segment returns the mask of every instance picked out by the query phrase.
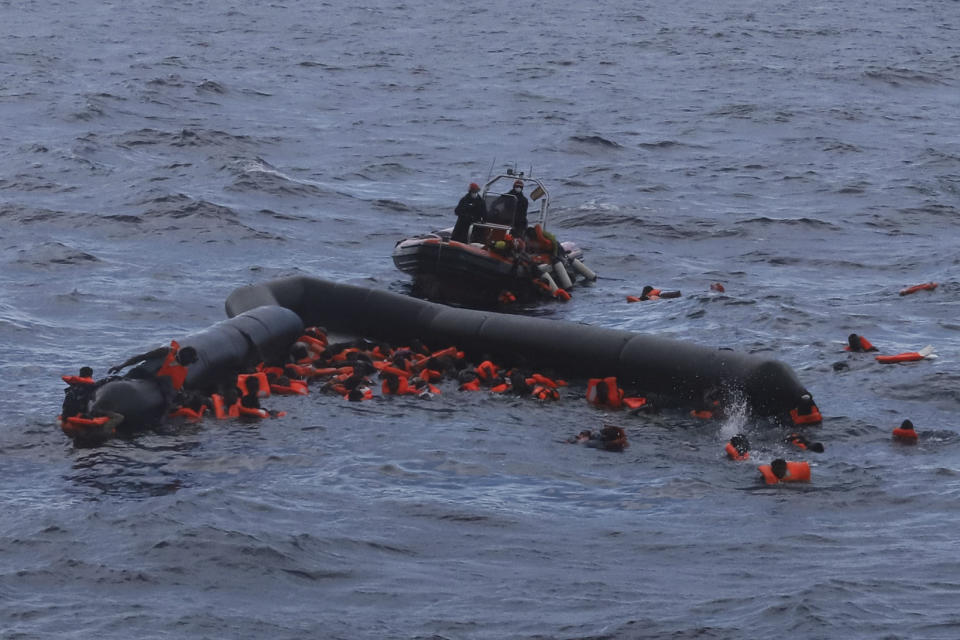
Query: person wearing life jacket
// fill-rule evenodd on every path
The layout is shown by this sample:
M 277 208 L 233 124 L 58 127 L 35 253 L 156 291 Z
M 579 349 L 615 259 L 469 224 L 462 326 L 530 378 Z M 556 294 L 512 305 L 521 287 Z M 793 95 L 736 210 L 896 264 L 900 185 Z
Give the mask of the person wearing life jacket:
M 794 425 L 800 425 L 817 424 L 822 422 L 822 416 L 817 407 L 814 403 L 810 394 L 803 394 L 797 408 L 790 410 L 790 417 Z
M 174 393 L 182 388 L 186 378 L 189 366 L 198 360 L 197 351 L 192 347 L 185 347 L 181 349 L 180 344 L 173 340 L 168 347 L 160 347 L 151 351 L 131 357 L 121 364 L 111 367 L 107 372 L 114 374 L 131 365 L 140 363 L 126 374 L 126 377 L 144 379 L 152 377 L 168 379 Z
M 821 442 L 813 442 L 809 440 L 801 434 L 797 433 L 792 433 L 784 439 L 784 442 L 800 449 L 818 453 L 822 453 L 826 450 Z
M 898 428 L 895 428 L 892 433 L 894 439 L 907 444 L 915 444 L 918 440 L 918 435 L 913 424 L 909 419 L 905 419 Z
M 61 415 L 66 417 L 75 416 L 86 412 L 89 402 L 94 394 L 97 384 L 93 378 L 93 369 L 86 366 L 79 369 L 79 376 L 61 376 L 68 386 L 64 391 L 65 395 L 61 410 Z
M 621 408 L 625 392 L 617 386 L 617 379 L 613 376 L 601 379 L 593 378 L 588 380 L 588 386 L 586 395 L 588 402 L 597 406 L 606 406 L 612 408 Z
M 215 393 L 211 395 L 211 402 L 213 409 L 214 416 L 218 419 L 226 419 L 240 416 L 241 399 L 239 390 L 235 387 L 228 387 L 221 393 Z
M 381 372 L 381 391 L 383 395 L 403 395 L 409 393 L 409 385 L 407 376 L 402 375 L 392 372 Z
M 432 384 L 427 380 L 418 376 L 412 376 L 408 382 L 408 387 L 412 393 L 415 393 L 420 399 L 427 399 L 437 395 L 441 394 L 441 390 Z
M 732 436 L 725 446 L 725 452 L 730 459 L 738 461 L 749 460 L 749 450 L 750 446 L 748 438 L 743 434 L 739 433 Z
M 465 369 L 460 371 L 457 377 L 460 391 L 477 391 L 481 390 L 481 381 L 475 372 L 470 370 Z
M 797 462 L 789 461 L 779 458 L 774 460 L 768 465 L 760 465 L 758 468 L 765 483 L 769 485 L 782 483 L 805 482 L 811 482 L 811 471 L 809 462 Z
M 865 338 L 855 333 L 851 333 L 848 337 L 848 344 L 844 349 L 847 351 L 860 353 L 861 352 L 877 351 L 878 349 L 874 346 Z
M 307 383 L 302 380 L 296 380 L 284 375 L 280 375 L 270 379 L 269 386 L 271 394 L 286 395 L 309 395 L 309 390 Z
M 531 394 L 535 399 L 543 401 L 550 400 L 559 400 L 559 393 L 556 388 L 552 388 L 546 385 L 538 384 L 532 388 Z

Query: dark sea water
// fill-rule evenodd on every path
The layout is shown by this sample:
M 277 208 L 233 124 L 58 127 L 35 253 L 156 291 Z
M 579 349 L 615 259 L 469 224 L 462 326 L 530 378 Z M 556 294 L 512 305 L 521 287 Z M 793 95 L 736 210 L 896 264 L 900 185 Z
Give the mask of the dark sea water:
M 4 638 L 960 638 L 960 250 L 960 5 L 955 1 L 811 3 L 751 2 L 353 3 L 0 1 L 0 371 L 7 389 L 0 399 L 0 635 Z M 549 303 L 529 313 L 765 354 L 788 363 L 814 395 L 826 419 L 811 436 L 827 446 L 821 455 L 786 448 L 783 430 L 736 414 L 722 423 L 696 421 L 677 411 L 643 417 L 601 412 L 584 403 L 582 380 L 554 404 L 445 390 L 441 397 L 348 403 L 321 394 L 270 401 L 289 416 L 257 425 L 206 422 L 78 450 L 56 426 L 65 375 L 88 363 L 101 376 L 112 363 L 224 319 L 223 301 L 236 287 L 298 273 L 407 293 L 410 284 L 389 259 L 396 240 L 453 223 L 452 208 L 469 183 L 510 164 L 535 172 L 553 188 L 553 231 L 579 244 L 601 279 L 565 304 Z M 746 431 L 760 463 L 781 456 L 813 462 L 811 485 L 763 488 L 753 465 L 725 461 L 722 445 L 736 431 Z M 861 333 L 888 354 L 934 345 L 939 359 L 889 367 L 841 350 L 849 332 Z M 620 455 L 568 445 L 564 438 L 607 421 L 625 426 L 632 446 Z M 684 291 L 680 299 L 627 305 L 644 284 Z M 917 425 L 921 442 L 911 448 L 891 442 L 890 431 L 906 417 Z M 900 298 L 901 287 L 930 281 L 937 290 Z

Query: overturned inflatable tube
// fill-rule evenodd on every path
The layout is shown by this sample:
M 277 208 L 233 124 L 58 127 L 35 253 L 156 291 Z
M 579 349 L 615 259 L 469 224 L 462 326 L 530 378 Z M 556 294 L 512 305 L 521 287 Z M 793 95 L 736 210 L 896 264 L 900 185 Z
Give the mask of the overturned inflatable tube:
M 508 364 L 522 360 L 535 367 L 553 367 L 564 374 L 591 377 L 616 375 L 622 383 L 649 393 L 659 393 L 697 404 L 709 390 L 742 394 L 754 411 L 762 415 L 777 415 L 798 407 L 807 392 L 790 367 L 778 360 L 629 332 L 554 320 L 454 308 L 385 291 L 297 276 L 239 288 L 226 299 L 226 313 L 232 317 L 263 305 L 278 305 L 295 311 L 307 325 L 321 325 L 332 331 L 392 341 L 419 338 L 433 345 L 455 345 L 473 355 L 489 354 Z
M 198 332 L 177 340 L 181 347 L 193 347 L 197 352 L 198 360 L 189 367 L 185 388 L 211 392 L 220 383 L 232 382 L 238 371 L 262 361 L 286 355 L 290 346 L 303 333 L 303 323 L 298 315 L 289 309 L 277 306 L 270 306 L 250 310 Z M 117 413 L 125 416 L 122 424 L 126 430 L 155 423 L 163 418 L 167 403 L 159 382 L 153 377 L 143 379 L 127 376 L 106 383 L 97 388 L 90 404 L 90 415 L 106 415 Z

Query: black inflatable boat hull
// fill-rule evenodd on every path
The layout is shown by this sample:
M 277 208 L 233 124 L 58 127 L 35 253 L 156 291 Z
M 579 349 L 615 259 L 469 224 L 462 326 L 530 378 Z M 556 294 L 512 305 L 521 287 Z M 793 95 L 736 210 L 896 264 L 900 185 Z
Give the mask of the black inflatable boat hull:
M 262 308 L 251 309 L 196 333 L 177 339 L 181 347 L 193 347 L 197 350 L 198 361 L 189 367 L 185 388 L 209 392 L 214 390 L 218 383 L 231 381 L 238 371 L 267 359 L 285 355 L 291 344 L 303 333 L 303 323 L 299 315 L 289 309 L 274 305 Z M 159 381 L 155 378 L 140 379 L 125 377 L 106 382 L 97 388 L 90 403 L 88 412 L 95 416 L 117 413 L 123 415 L 120 431 L 132 431 L 155 424 L 163 419 L 167 404 Z
M 418 338 L 432 345 L 453 345 L 475 355 L 490 354 L 506 364 L 521 361 L 536 367 L 552 367 L 566 375 L 589 377 L 617 376 L 621 383 L 648 393 L 664 394 L 695 404 L 708 392 L 719 391 L 740 395 L 760 415 L 780 415 L 800 406 L 802 395 L 809 394 L 790 367 L 778 360 L 625 331 L 553 320 L 450 307 L 384 291 L 300 276 L 239 288 L 226 301 L 226 314 L 231 317 L 265 305 L 278 305 L 296 312 L 306 325 L 321 325 L 332 331 L 392 341 Z

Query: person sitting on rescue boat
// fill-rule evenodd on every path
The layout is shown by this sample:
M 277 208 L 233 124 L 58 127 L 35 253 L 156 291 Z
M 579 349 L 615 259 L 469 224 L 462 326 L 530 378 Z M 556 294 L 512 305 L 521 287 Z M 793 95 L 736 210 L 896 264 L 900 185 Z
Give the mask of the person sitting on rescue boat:
M 487 214 L 485 202 L 481 196 L 479 184 L 475 183 L 470 183 L 468 191 L 460 200 L 455 209 L 457 220 L 451 235 L 451 240 L 465 243 L 469 241 L 468 232 L 471 224 L 484 222 Z

